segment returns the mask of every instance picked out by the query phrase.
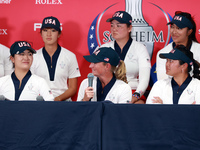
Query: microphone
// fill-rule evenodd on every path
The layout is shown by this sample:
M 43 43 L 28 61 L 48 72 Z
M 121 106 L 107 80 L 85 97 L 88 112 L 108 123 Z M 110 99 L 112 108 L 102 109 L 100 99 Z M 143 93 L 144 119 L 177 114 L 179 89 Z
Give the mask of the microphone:
M 0 95 L 0 101 L 2 101 L 6 100 L 5 96 L 4 95 Z
M 91 73 L 89 73 L 87 77 L 88 77 L 88 87 L 92 87 L 93 85 L 93 81 L 94 75 Z
M 37 101 L 44 101 L 44 98 L 42 96 L 38 95 L 36 98 Z
M 92 87 L 93 85 L 93 81 L 94 75 L 91 73 L 89 73 L 87 77 L 88 77 L 88 87 Z M 91 101 L 92 98 L 91 97 L 89 101 Z
M 9 99 L 7 99 L 4 95 L 0 95 L 0 101 L 9 101 Z

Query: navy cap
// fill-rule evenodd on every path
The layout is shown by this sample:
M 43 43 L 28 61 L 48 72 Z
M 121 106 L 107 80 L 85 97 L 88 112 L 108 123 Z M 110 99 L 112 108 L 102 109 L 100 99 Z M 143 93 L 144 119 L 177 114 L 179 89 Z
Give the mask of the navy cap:
M 120 59 L 116 51 L 110 47 L 102 47 L 98 49 L 93 52 L 93 54 L 85 56 L 83 56 L 88 62 L 95 63 L 102 62 L 109 63 L 113 66 L 117 66 L 119 64 L 120 60 Z
M 16 41 L 16 42 L 12 44 L 10 48 L 10 52 L 11 56 L 14 56 L 15 54 L 19 54 L 25 51 L 25 50 L 29 50 L 33 53 L 37 53 L 36 52 L 31 46 L 28 42 L 24 41 Z
M 50 16 L 51 17 L 47 17 L 43 19 L 41 30 L 45 28 L 53 28 L 58 31 L 61 31 L 60 27 L 60 23 L 58 19 L 56 17 Z
M 190 20 L 185 17 L 181 15 L 175 15 L 172 20 L 171 22 L 167 23 L 167 25 L 171 24 L 175 24 L 176 25 L 180 28 L 182 29 L 183 28 L 188 27 L 190 29 L 194 28 L 193 27 L 193 25 Z
M 126 23 L 131 25 L 132 23 L 132 18 L 130 14 L 124 11 L 118 11 L 116 12 L 115 12 L 113 16 L 112 17 L 112 18 L 107 19 L 106 22 L 111 22 L 112 20 L 116 20 L 121 23 Z
M 160 53 L 159 56 L 161 58 L 166 59 L 166 58 L 174 60 L 181 60 L 186 63 L 188 63 L 188 65 L 192 66 L 193 65 L 193 61 L 186 55 L 178 49 L 176 48 L 172 49 L 169 53 Z

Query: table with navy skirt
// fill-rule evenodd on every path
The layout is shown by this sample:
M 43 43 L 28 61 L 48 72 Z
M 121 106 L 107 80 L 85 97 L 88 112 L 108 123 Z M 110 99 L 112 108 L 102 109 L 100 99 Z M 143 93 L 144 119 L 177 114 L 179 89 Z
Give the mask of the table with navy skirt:
M 200 105 L 172 105 L 122 104 L 113 104 L 109 102 L 58 102 L 36 101 L 0 101 L 0 150 L 200 150 Z

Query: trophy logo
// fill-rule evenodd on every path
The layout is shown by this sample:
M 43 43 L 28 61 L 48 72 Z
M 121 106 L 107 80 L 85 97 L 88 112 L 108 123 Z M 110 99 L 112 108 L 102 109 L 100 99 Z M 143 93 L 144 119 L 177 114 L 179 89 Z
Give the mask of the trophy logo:
M 167 30 L 167 32 L 165 32 L 166 38 L 164 41 L 163 29 L 162 31 L 161 29 L 159 33 L 154 31 L 153 27 L 149 25 L 146 21 L 143 16 L 142 7 L 142 0 L 125 0 L 125 11 L 131 15 L 133 20 L 132 21 L 132 29 L 131 36 L 134 40 L 139 42 L 145 45 L 150 56 L 152 65 L 151 72 L 150 84 L 151 86 L 157 81 L 156 68 L 156 64 L 155 60 L 156 59 L 152 60 L 153 56 L 155 56 L 156 52 L 154 54 L 154 43 L 156 42 L 163 43 L 165 48 L 168 43 L 172 42 L 172 38 L 170 38 L 170 25 L 166 26 Z M 93 21 L 89 29 L 88 36 L 88 49 L 90 53 L 91 55 L 95 49 L 103 44 L 114 40 L 109 30 L 105 29 L 100 34 L 100 27 L 101 19 L 108 9 L 118 4 L 119 3 L 114 3 L 114 4 L 108 7 L 101 13 L 99 13 Z M 152 5 L 158 8 L 163 14 L 163 16 L 166 20 L 166 22 L 168 22 L 173 19 L 172 18 L 169 13 L 167 13 L 159 6 L 153 3 L 149 2 Z M 103 38 L 100 36 L 103 35 Z
M 148 51 L 150 57 L 151 59 L 153 54 L 154 48 L 154 42 L 158 42 L 163 43 L 165 42 L 165 46 L 169 43 L 170 35 L 169 31 L 170 27 L 168 25 L 168 33 L 167 38 L 168 39 L 164 40 L 163 32 L 161 29 L 160 33 L 156 34 L 152 26 L 149 25 L 145 20 L 143 16 L 142 7 L 142 0 L 125 0 L 125 7 L 126 5 L 125 11 L 131 15 L 133 20 L 132 21 L 132 29 L 131 36 L 134 40 L 139 42 L 145 45 Z M 99 36 L 103 34 L 99 32 L 100 30 L 100 23 L 103 16 L 109 8 L 110 8 L 116 5 L 117 3 L 114 4 L 108 7 L 101 13 L 99 13 L 93 21 L 89 29 L 88 36 L 88 48 L 91 55 L 95 49 L 103 44 L 114 40 L 112 36 L 108 30 L 104 30 L 103 35 L 103 39 Z M 165 17 L 167 22 L 169 22 L 169 17 L 171 20 L 171 16 L 154 3 L 149 3 L 161 10 Z
M 152 39 L 153 31 L 154 31 L 151 25 L 150 27 L 147 22 L 145 20 L 143 16 L 142 9 L 142 0 L 126 0 L 126 9 L 125 11 L 129 13 L 132 17 L 133 18 L 132 25 L 132 35 L 131 33 L 132 38 L 139 42 L 144 44 L 146 47 L 151 58 L 153 51 L 154 47 L 154 43 Z

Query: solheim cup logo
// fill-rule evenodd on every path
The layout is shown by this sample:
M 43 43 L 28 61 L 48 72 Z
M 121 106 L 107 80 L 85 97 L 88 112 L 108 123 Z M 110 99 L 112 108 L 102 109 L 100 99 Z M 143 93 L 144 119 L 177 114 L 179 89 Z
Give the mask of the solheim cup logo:
M 151 69 L 150 86 L 151 86 L 157 81 L 156 68 L 156 61 L 155 59 L 158 48 L 154 48 L 155 44 L 155 42 L 159 44 L 159 50 L 164 47 L 173 40 L 170 37 L 170 26 L 165 25 L 170 21 L 172 20 L 172 18 L 169 13 L 167 13 L 160 7 L 153 3 L 149 2 L 146 3 L 150 4 L 149 7 L 153 6 L 160 10 L 161 14 L 163 14 L 163 18 L 162 19 L 166 20 L 166 24 L 162 22 L 163 26 L 163 29 L 168 29 L 166 30 L 164 35 L 163 30 L 158 31 L 157 29 L 155 33 L 155 31 L 152 26 L 151 27 L 145 19 L 144 20 L 142 9 L 142 0 L 126 0 L 125 2 L 126 8 L 125 6 L 125 11 L 129 13 L 132 17 L 133 18 L 132 25 L 133 26 L 131 35 L 133 39 L 145 45 L 147 49 L 151 59 L 152 68 Z M 115 3 L 107 8 L 101 13 L 99 13 L 93 21 L 90 27 L 88 34 L 88 49 L 91 55 L 95 49 L 105 43 L 114 40 L 109 30 L 111 29 L 107 29 L 99 30 L 106 25 L 100 26 L 103 16 L 109 8 L 110 8 L 117 5 L 119 3 Z M 102 33 L 103 30 L 103 35 Z
M 152 39 L 153 30 L 152 26 L 149 26 L 147 22 L 145 20 L 143 16 L 142 9 L 142 0 L 126 0 L 126 9 L 125 11 L 129 13 L 132 17 L 133 18 L 132 25 L 133 26 L 132 31 L 132 38 L 139 42 L 143 43 L 146 47 L 149 53 L 150 57 L 152 56 L 154 45 L 154 43 Z
M 132 25 L 133 26 L 131 35 L 133 39 L 145 45 L 151 58 L 153 54 L 154 47 L 154 43 L 157 42 L 163 43 L 165 47 L 169 42 L 170 35 L 169 32 L 170 27 L 166 25 L 168 29 L 167 37 L 165 41 L 162 29 L 159 33 L 156 34 L 152 26 L 149 25 L 145 20 L 143 16 L 142 7 L 142 0 L 126 0 L 126 9 L 125 11 L 129 13 L 132 17 L 133 18 Z M 103 33 L 99 33 L 100 23 L 103 16 L 106 11 L 110 8 L 117 4 L 118 3 L 115 3 L 104 10 L 102 13 L 98 14 L 91 24 L 88 35 L 88 47 L 90 54 L 92 54 L 96 47 L 101 45 L 107 42 L 114 40 L 110 34 L 110 31 L 107 30 L 103 32 L 104 38 L 103 36 L 103 40 L 100 39 L 100 35 Z M 172 19 L 172 18 L 169 14 L 167 15 L 159 6 L 155 5 L 157 4 L 149 3 L 160 9 L 166 19 L 166 23 L 169 22 L 169 18 Z

